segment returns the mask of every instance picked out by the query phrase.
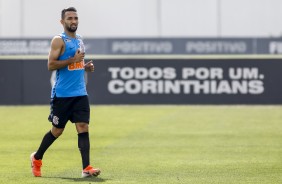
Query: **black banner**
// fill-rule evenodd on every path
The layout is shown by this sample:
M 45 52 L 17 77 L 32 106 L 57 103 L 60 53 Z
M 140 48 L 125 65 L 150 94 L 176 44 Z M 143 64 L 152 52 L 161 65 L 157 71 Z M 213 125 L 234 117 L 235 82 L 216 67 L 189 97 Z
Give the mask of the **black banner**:
M 282 62 L 278 59 L 102 59 L 98 60 L 94 60 L 95 72 L 87 74 L 87 86 L 91 104 L 282 104 L 282 82 L 281 78 Z M 52 79 L 51 74 L 47 69 L 47 60 L 0 60 L 1 65 L 0 70 L 0 104 L 49 104 Z
M 224 59 L 220 60 L 216 59 L 197 60 L 179 59 L 145 59 L 126 60 L 100 60 L 95 62 L 96 66 L 96 70 L 93 78 L 93 83 L 90 82 L 89 86 L 94 86 L 90 88 L 90 94 L 93 94 L 93 102 L 99 104 L 282 104 L 282 82 L 281 78 L 282 64 L 279 60 L 249 59 L 240 60 L 234 59 Z

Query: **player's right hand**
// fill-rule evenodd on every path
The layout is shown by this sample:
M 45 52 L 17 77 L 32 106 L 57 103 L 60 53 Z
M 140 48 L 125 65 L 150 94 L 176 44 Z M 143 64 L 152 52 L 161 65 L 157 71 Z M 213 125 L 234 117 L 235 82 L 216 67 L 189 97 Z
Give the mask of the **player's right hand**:
M 74 58 L 74 62 L 79 62 L 84 60 L 85 53 L 80 52 L 79 48 L 78 50 L 77 48 Z

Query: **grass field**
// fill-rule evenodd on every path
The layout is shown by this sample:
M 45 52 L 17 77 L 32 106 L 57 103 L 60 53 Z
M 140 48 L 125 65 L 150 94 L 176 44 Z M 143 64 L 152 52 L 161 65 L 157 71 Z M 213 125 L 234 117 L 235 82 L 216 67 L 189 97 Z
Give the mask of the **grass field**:
M 118 183 L 125 184 L 201 184 L 235 184 L 252 183 L 277 184 L 282 182 L 282 106 L 92 106 L 90 131 L 91 145 L 91 161 L 94 166 L 102 169 L 102 174 L 97 178 L 90 178 L 84 179 L 80 178 L 81 172 L 81 163 L 80 154 L 77 147 L 77 137 L 74 126 L 69 122 L 64 133 L 50 148 L 44 156 L 42 172 L 43 177 L 35 178 L 31 175 L 29 157 L 30 153 L 36 150 L 40 143 L 43 136 L 51 127 L 47 119 L 50 106 L 0 106 L 1 125 L 0 134 L 0 143 L 1 147 L 0 158 L 0 183 L 7 184 L 23 183 L 30 184 L 37 184 L 46 183 L 50 184 L 73 183 L 82 184 L 97 183 L 114 184 Z

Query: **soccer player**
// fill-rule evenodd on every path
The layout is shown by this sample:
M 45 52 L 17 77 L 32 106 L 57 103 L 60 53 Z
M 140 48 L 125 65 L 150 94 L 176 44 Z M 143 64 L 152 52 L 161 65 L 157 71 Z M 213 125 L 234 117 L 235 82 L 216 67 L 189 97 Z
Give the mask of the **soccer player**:
M 94 66 L 92 62 L 84 63 L 84 47 L 82 39 L 76 32 L 78 25 L 78 18 L 77 11 L 74 7 L 70 7 L 61 11 L 61 23 L 64 29 L 64 32 L 58 36 L 54 37 L 51 42 L 51 48 L 48 59 L 48 70 L 52 71 L 56 69 L 56 80 L 51 92 L 50 113 L 48 120 L 53 124 L 51 130 L 46 133 L 37 151 L 31 154 L 30 158 L 31 160 L 32 172 L 35 177 L 41 177 L 41 169 L 43 156 L 45 152 L 49 147 L 63 132 L 67 122 L 70 121 L 75 124 L 78 135 L 78 147 L 80 151 L 82 160 L 82 177 L 97 176 L 101 173 L 100 169 L 94 168 L 90 165 L 90 153 L 89 127 L 88 129 L 90 114 L 90 107 L 84 79 L 84 72 L 94 72 Z

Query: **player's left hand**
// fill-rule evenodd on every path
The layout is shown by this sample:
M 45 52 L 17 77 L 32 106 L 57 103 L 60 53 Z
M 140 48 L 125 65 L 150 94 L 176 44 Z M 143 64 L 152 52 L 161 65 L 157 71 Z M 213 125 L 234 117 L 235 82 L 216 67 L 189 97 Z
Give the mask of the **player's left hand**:
M 85 71 L 90 72 L 94 72 L 94 65 L 92 60 L 90 61 L 85 64 L 84 65 Z

